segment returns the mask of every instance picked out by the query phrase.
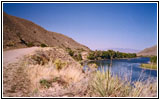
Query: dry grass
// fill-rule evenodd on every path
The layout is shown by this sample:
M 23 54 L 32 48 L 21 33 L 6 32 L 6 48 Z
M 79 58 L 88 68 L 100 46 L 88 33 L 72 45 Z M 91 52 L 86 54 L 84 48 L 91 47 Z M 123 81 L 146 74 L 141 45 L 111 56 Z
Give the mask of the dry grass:
M 60 55 L 54 53 L 55 49 L 51 49 L 47 48 L 38 52 L 38 55 L 44 55 L 38 57 L 44 57 L 49 58 L 48 62 L 44 63 L 45 64 L 39 63 L 33 63 L 31 62 L 36 60 L 31 58 L 33 57 L 29 57 L 30 61 L 30 62 L 25 64 L 26 72 L 29 79 L 31 83 L 32 92 L 36 91 L 37 95 L 34 96 L 52 96 L 50 97 L 57 96 L 67 96 L 94 97 L 156 97 L 157 95 L 157 82 L 152 82 L 152 84 L 149 80 L 145 82 L 138 81 L 134 83 L 129 83 L 131 82 L 127 79 L 123 80 L 120 78 L 116 76 L 111 76 L 109 72 L 109 71 L 103 73 L 98 71 L 87 74 L 82 72 L 82 67 L 81 69 L 80 64 L 76 63 L 72 58 L 61 51 L 59 50 Z M 37 53 L 33 55 L 37 55 Z
M 28 76 L 31 81 L 32 90 L 39 89 L 41 89 L 43 84 L 49 84 L 46 82 L 49 82 L 51 84 L 56 81 L 58 82 L 59 81 L 55 79 L 58 78 L 61 80 L 61 83 L 65 83 L 65 85 L 68 85 L 81 81 L 81 80 L 84 76 L 84 73 L 82 73 L 82 69 L 80 65 L 81 64 L 76 63 L 71 57 L 69 60 L 63 60 L 68 58 L 58 58 L 59 56 L 56 58 L 55 56 L 54 58 L 52 57 L 54 53 L 53 48 L 52 49 L 47 48 L 45 49 L 41 49 L 40 51 L 36 51 L 36 53 L 28 57 L 28 63 L 25 64 L 26 72 L 28 75 Z M 47 88 L 51 87 L 49 86 L 51 85 L 47 85 Z M 64 51 L 58 51 L 61 53 Z M 37 59 L 38 57 L 38 61 Z
M 149 80 L 145 82 L 138 81 L 134 83 L 131 83 L 134 85 L 130 85 L 132 84 L 127 80 L 122 80 L 118 77 L 111 76 L 108 72 L 104 72 L 102 73 L 98 71 L 98 72 L 95 73 L 95 76 L 92 82 L 90 82 L 90 96 L 103 97 L 156 97 L 157 95 L 157 82 L 155 82 L 151 83 L 150 80 Z

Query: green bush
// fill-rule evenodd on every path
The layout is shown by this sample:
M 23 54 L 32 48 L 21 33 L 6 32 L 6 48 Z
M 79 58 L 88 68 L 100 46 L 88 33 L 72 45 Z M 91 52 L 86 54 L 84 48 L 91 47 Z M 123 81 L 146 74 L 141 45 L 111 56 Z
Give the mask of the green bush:
M 150 58 L 150 61 L 153 63 L 157 63 L 157 56 L 154 56 Z
M 42 43 L 41 46 L 42 47 L 48 47 L 46 44 Z
M 73 51 L 69 48 L 67 48 L 67 51 L 70 56 L 73 56 L 74 55 L 74 51 Z
M 41 81 L 40 79 L 40 84 L 45 88 L 49 88 L 51 85 L 52 84 L 48 81 L 44 79 L 42 79 Z
M 81 61 L 82 59 L 82 57 L 80 53 L 77 54 L 79 55 L 74 55 L 73 58 L 78 61 Z
M 71 57 L 77 61 L 81 61 L 82 60 L 82 56 L 81 53 L 78 53 L 72 50 L 70 49 L 72 48 L 67 48 L 66 50 Z
M 26 46 L 31 47 L 35 45 L 31 42 L 30 42 L 26 44 L 28 45 Z

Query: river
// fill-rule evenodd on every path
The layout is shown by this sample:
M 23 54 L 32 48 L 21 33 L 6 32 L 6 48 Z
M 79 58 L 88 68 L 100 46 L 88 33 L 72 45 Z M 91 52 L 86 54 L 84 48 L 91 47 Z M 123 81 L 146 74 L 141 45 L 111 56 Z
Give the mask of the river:
M 155 80 L 157 79 L 157 70 L 144 69 L 139 66 L 143 63 L 149 63 L 150 59 L 151 58 L 145 57 L 138 57 L 138 58 L 122 59 L 116 59 L 112 60 L 112 65 L 110 60 L 104 60 L 92 61 L 88 63 L 96 63 L 98 66 L 97 70 L 102 71 L 100 72 L 105 71 L 107 71 L 109 69 L 112 75 L 117 75 L 123 79 L 126 78 L 129 80 L 131 80 L 131 82 L 141 80 L 139 81 L 144 81 L 148 79 Z M 88 68 L 87 63 L 84 67 L 84 69 Z

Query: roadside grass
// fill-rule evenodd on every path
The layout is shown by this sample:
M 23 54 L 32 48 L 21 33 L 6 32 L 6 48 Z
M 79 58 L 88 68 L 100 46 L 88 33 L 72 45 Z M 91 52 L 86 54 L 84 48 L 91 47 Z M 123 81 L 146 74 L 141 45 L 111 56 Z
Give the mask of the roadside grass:
M 97 71 L 95 74 L 95 76 L 92 82 L 91 81 L 89 86 L 90 88 L 90 96 L 101 97 L 156 97 L 157 95 L 157 82 L 152 82 L 149 80 L 148 80 L 145 82 L 137 81 L 133 83 L 132 84 L 134 85 L 131 85 L 130 81 L 126 80 L 120 80 L 122 79 L 116 76 L 112 76 L 107 72 L 103 72 Z
M 157 64 L 153 64 L 151 63 L 149 64 L 141 64 L 141 68 L 152 69 L 157 70 Z
M 30 55 L 28 58 L 28 63 L 25 64 L 26 71 L 29 79 L 30 79 L 31 83 L 31 87 L 33 91 L 36 89 L 40 90 L 39 89 L 43 88 L 47 89 L 48 88 L 53 87 L 52 84 L 53 82 L 57 82 L 57 83 L 65 86 L 68 85 L 78 82 L 80 82 L 84 77 L 85 76 L 83 72 L 81 67 L 75 66 L 75 62 L 72 66 L 72 62 L 68 62 L 59 58 L 52 58 L 50 51 L 51 53 L 52 51 L 52 49 L 47 49 L 49 50 L 47 54 L 47 50 L 43 51 L 44 50 L 36 51 L 36 54 Z

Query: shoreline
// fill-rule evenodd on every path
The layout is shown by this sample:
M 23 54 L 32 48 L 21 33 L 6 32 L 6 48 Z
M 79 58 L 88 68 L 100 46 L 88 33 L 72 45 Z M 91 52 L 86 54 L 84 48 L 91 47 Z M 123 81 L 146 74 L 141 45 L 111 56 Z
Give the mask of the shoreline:
M 150 63 L 142 63 L 140 66 L 140 68 L 145 69 L 152 70 L 156 70 L 157 72 L 157 67 L 156 69 L 145 67 L 146 65 L 150 65 Z M 144 64 L 145 64 L 145 65 L 144 66 Z M 157 66 L 157 65 L 156 64 L 156 66 Z
M 82 63 L 85 62 L 97 61 L 110 60 L 112 59 L 105 59 L 93 60 L 87 60 L 89 59 L 81 61 Z M 128 59 L 140 58 L 142 57 L 136 57 L 132 58 L 115 58 L 111 60 L 115 60 Z

